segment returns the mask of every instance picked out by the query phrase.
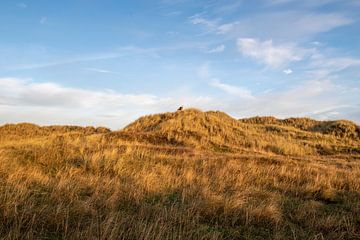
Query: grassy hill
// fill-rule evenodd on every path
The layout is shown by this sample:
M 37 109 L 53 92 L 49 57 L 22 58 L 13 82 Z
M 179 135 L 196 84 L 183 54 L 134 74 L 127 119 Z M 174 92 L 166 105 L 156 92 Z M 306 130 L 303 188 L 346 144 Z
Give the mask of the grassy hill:
M 224 113 L 216 111 L 203 112 L 194 108 L 181 111 L 144 116 L 118 132 L 103 128 L 68 126 L 54 126 L 42 127 L 31 124 L 8 124 L 0 127 L 0 223 L 0 239 L 360 239 L 360 127 L 350 121 L 320 121 L 304 118 L 293 118 L 281 120 L 271 117 L 258 117 L 237 120 Z
M 210 150 L 217 152 L 246 152 L 250 151 L 263 152 L 271 152 L 284 155 L 327 154 L 348 153 L 359 153 L 360 129 L 357 125 L 349 121 L 319 121 L 303 118 L 293 118 L 281 120 L 271 117 L 259 117 L 237 120 L 222 112 L 215 111 L 204 112 L 194 109 L 146 116 L 139 119 L 125 128 L 124 132 L 144 135 L 148 136 L 147 141 L 157 143 L 172 143 L 173 145 L 188 146 L 199 149 Z

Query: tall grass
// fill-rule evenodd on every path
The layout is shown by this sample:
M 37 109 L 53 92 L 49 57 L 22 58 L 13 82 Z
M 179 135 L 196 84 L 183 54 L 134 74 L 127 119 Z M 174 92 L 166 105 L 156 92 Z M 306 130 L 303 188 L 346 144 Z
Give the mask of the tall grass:
M 203 135 L 203 139 L 185 138 L 178 125 L 177 141 L 168 141 L 162 136 L 166 131 L 153 129 L 148 133 L 143 133 L 144 129 L 134 129 L 118 132 L 100 132 L 77 129 L 70 131 L 57 131 L 47 134 L 29 135 L 12 131 L 8 132 L 9 139 L 2 138 L 0 144 L 0 238 L 5 239 L 360 239 L 360 157 L 357 153 L 346 154 L 332 150 L 330 155 L 321 155 L 313 146 L 335 145 L 340 139 L 294 129 L 293 137 L 286 127 L 283 133 L 270 130 L 271 135 L 263 135 L 267 126 L 240 123 L 242 132 L 253 139 L 231 141 L 232 132 L 213 140 L 210 133 Z M 199 133 L 199 128 L 192 127 L 192 132 Z M 356 140 L 351 140 L 351 146 L 356 147 Z M 296 142 L 309 141 L 308 146 Z M 152 143 L 160 138 L 159 144 Z M 214 124 L 214 129 L 222 126 Z M 222 144 L 212 145 L 208 142 Z M 138 135 L 132 135 L 137 130 Z M 172 129 L 167 132 L 173 134 Z

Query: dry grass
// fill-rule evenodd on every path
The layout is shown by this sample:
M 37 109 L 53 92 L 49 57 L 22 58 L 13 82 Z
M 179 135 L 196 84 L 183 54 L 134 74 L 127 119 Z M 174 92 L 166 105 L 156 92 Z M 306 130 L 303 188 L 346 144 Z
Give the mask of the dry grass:
M 204 113 L 196 110 L 189 110 L 180 112 L 156 115 L 143 118 L 119 132 L 110 132 L 105 129 L 67 127 L 43 128 L 27 125 L 8 125 L 0 129 L 0 238 L 5 239 L 360 239 L 360 169 L 359 140 L 353 137 L 319 133 L 292 126 L 273 123 L 247 123 L 233 119 L 223 113 L 215 112 Z

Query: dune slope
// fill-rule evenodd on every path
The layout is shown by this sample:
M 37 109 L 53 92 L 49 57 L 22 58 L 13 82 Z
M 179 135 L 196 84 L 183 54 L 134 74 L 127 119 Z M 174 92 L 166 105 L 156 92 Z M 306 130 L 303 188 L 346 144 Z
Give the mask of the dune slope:
M 237 120 L 224 113 L 215 111 L 205 112 L 194 109 L 144 116 L 118 132 L 103 128 L 64 126 L 54 126 L 42 127 L 31 124 L 10 124 L 0 127 L 0 239 L 360 239 L 360 180 L 359 128 L 356 124 L 346 121 L 325 122 L 308 119 L 289 119 L 281 120 L 270 117 L 260 117 Z

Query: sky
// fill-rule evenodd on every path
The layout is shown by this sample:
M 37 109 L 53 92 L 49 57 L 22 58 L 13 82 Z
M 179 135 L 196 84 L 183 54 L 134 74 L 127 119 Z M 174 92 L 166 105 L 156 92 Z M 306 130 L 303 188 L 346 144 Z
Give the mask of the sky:
M 180 106 L 223 111 L 236 118 L 271 115 L 279 118 L 294 117 L 309 117 L 321 120 L 347 119 L 360 123 L 360 0 L 151 0 L 65 0 L 59 1 L 37 0 L 0 0 L 0 124 L 23 122 L 30 122 L 42 125 L 60 124 L 105 126 L 114 129 L 120 129 L 141 116 L 160 112 L 174 111 Z

